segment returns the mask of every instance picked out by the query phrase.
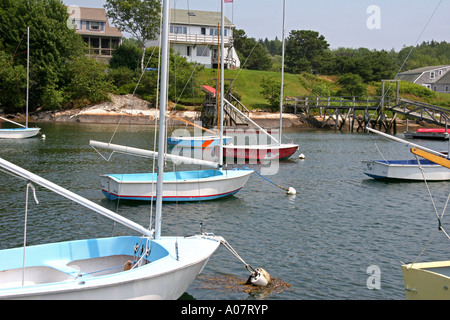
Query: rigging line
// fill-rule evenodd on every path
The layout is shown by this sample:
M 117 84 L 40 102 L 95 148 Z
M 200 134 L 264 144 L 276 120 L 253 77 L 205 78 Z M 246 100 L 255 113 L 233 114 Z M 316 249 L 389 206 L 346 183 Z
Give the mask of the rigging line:
M 25 31 L 22 36 L 22 37 L 19 42 L 9 62 L 6 64 L 5 65 L 3 69 L 0 73 L 0 75 L 4 72 L 6 68 L 13 60 L 16 55 L 17 52 L 19 48 L 26 33 L 26 31 Z
M 258 43 L 259 42 L 256 42 L 249 54 L 244 62 L 244 63 L 239 70 L 236 76 L 231 83 L 228 93 L 230 93 L 232 85 L 233 85 L 240 73 L 244 68 L 248 60 L 252 54 Z
M 439 1 L 433 12 L 416 40 L 407 56 L 404 60 L 397 73 L 394 78 L 395 80 L 403 68 L 412 53 L 414 49 L 417 44 L 428 26 L 436 12 L 440 5 L 442 1 L 443 0 L 439 0 Z M 388 88 L 387 87 L 386 93 L 382 92 L 382 95 L 385 96 L 389 93 L 392 84 L 391 82 Z M 380 100 L 380 102 L 375 111 L 377 111 L 380 106 L 381 102 Z M 369 118 L 369 122 L 370 124 L 371 117 Z

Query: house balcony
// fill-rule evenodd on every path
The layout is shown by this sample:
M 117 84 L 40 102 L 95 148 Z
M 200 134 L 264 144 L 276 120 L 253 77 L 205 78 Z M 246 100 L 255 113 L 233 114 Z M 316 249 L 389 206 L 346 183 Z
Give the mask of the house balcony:
M 199 45 L 217 45 L 219 40 L 217 36 L 204 35 L 194 34 L 171 33 L 169 35 L 169 41 L 172 43 L 186 44 Z M 229 36 L 224 36 L 224 46 L 231 46 L 233 42 L 233 37 Z

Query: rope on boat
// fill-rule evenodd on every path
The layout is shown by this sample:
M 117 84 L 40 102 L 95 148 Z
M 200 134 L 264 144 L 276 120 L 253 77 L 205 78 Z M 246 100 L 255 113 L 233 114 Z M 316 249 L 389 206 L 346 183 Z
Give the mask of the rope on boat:
M 287 194 L 294 195 L 296 194 L 296 190 L 292 187 L 286 188 L 275 183 L 264 176 L 255 170 L 254 171 L 254 172 L 267 181 L 276 186 L 282 189 L 283 190 L 285 190 Z M 243 165 L 243 169 L 251 169 L 244 166 Z
M 450 239 L 450 237 L 447 232 L 446 232 L 442 226 L 442 219 L 447 208 L 448 204 L 450 200 L 450 192 L 449 194 L 446 201 L 443 209 L 442 214 L 439 215 L 430 189 L 424 174 L 424 169 L 422 166 L 418 155 L 415 155 L 417 162 L 423 178 L 426 187 L 432 203 L 438 222 L 438 226 L 437 230 L 433 233 L 431 237 L 422 250 L 418 255 L 415 260 L 411 265 L 411 266 L 415 264 L 434 238 L 439 231 L 441 231 L 445 234 L 448 239 Z

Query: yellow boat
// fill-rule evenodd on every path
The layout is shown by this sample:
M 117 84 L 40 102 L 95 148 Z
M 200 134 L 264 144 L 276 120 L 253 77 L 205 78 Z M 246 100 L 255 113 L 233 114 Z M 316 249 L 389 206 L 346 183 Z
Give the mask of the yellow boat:
M 407 300 L 450 300 L 450 261 L 437 261 L 435 262 L 427 262 L 402 265 L 402 269 L 404 282 L 405 295 Z

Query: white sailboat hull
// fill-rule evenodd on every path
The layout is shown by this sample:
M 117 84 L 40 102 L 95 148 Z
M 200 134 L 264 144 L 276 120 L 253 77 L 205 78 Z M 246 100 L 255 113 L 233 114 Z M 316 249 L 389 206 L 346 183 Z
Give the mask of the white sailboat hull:
M 177 299 L 185 292 L 205 266 L 208 260 L 221 243 L 218 238 L 204 238 L 198 237 L 186 238 L 182 237 L 163 237 L 159 240 L 151 240 L 151 250 L 145 265 L 124 271 L 123 265 L 129 260 L 133 260 L 134 247 L 143 238 L 137 237 L 121 237 L 73 241 L 30 247 L 26 248 L 24 285 L 22 285 L 23 248 L 0 250 L 0 299 L 90 299 Z
M 5 139 L 21 139 L 30 138 L 35 136 L 39 133 L 40 129 L 41 128 L 10 128 L 6 129 L 0 129 L 0 138 Z
M 405 295 L 408 300 L 450 300 L 450 261 L 438 261 L 436 262 L 414 263 L 415 264 L 402 265 L 402 269 L 404 282 Z
M 423 169 L 423 174 L 416 160 L 391 160 L 387 161 L 383 160 L 362 161 L 363 172 L 370 177 L 376 179 L 392 179 L 423 181 L 425 176 L 426 181 L 439 181 L 450 180 L 450 169 L 444 167 L 428 160 L 422 159 L 420 161 L 420 165 Z
M 216 199 L 232 195 L 238 192 L 247 182 L 253 170 L 202 170 L 198 171 L 164 172 L 164 186 L 162 196 L 162 201 L 200 201 Z M 150 201 L 156 199 L 156 183 L 157 175 L 150 173 L 139 173 L 135 174 L 125 174 L 101 175 L 101 184 L 102 190 L 106 197 L 111 200 L 123 199 L 132 200 L 143 200 Z

